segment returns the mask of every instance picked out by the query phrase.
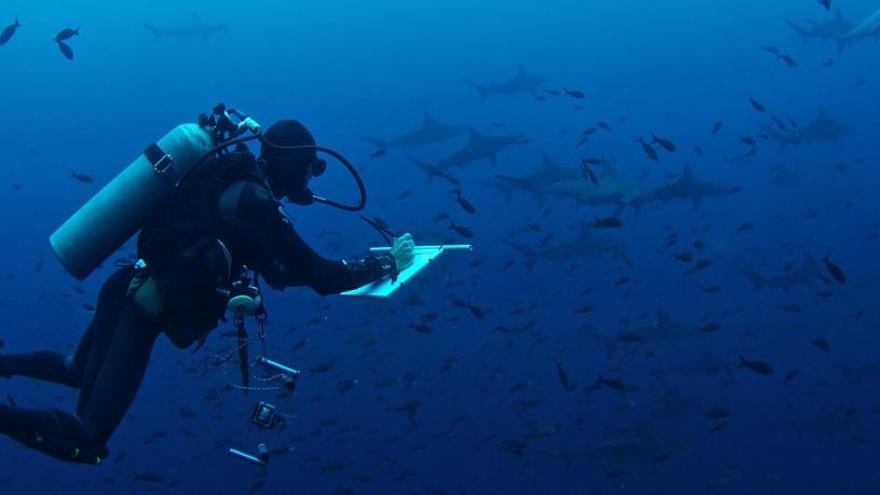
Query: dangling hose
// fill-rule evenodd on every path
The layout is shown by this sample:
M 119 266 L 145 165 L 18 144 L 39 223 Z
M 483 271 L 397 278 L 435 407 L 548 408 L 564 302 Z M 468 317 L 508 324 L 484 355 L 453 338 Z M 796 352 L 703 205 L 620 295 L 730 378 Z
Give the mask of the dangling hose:
M 331 156 L 344 166 L 355 181 L 361 199 L 355 205 L 347 205 L 313 194 L 312 199 L 316 202 L 347 211 L 355 212 L 361 210 L 366 206 L 367 194 L 365 186 L 359 173 L 350 161 L 341 154 L 333 149 L 316 145 L 307 145 L 285 146 L 268 142 L 260 132 L 253 135 L 235 138 L 224 142 L 216 146 L 204 154 L 184 173 L 179 182 L 183 184 L 192 172 L 196 169 L 208 158 L 231 146 L 259 139 L 264 144 L 285 151 L 312 149 Z

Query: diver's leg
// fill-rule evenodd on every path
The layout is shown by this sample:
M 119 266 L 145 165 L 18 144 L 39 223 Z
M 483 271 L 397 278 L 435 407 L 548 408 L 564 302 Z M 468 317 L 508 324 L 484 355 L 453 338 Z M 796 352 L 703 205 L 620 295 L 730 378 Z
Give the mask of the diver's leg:
M 126 413 L 138 390 L 142 380 L 156 339 L 161 331 L 152 320 L 144 317 L 131 303 L 123 307 L 109 346 L 92 381 L 87 371 L 81 386 L 80 399 L 77 406 L 77 414 L 90 430 L 97 445 L 103 445 L 112 434 Z M 86 370 L 93 368 L 91 356 Z
M 121 269 L 110 276 L 101 289 L 92 321 L 81 339 L 74 355 L 70 356 L 51 351 L 40 351 L 29 353 L 7 354 L 0 355 L 0 376 L 7 377 L 18 375 L 56 383 L 72 387 L 78 387 L 82 380 L 84 368 L 90 353 L 96 350 L 100 352 L 106 349 L 107 341 L 96 344 L 93 340 L 96 328 L 114 328 L 123 302 L 131 275 L 131 270 Z
M 99 355 L 93 352 L 89 357 L 89 367 L 97 369 L 94 383 L 82 382 L 82 392 L 89 392 L 84 401 L 81 393 L 76 415 L 52 409 L 36 410 L 4 405 L 0 405 L 0 432 L 30 447 L 63 460 L 85 463 L 98 463 L 107 453 L 106 442 L 121 421 L 134 398 L 142 380 L 155 340 L 160 332 L 154 322 L 145 318 L 130 303 L 123 307 L 105 354 Z M 100 357 L 100 363 L 92 363 Z

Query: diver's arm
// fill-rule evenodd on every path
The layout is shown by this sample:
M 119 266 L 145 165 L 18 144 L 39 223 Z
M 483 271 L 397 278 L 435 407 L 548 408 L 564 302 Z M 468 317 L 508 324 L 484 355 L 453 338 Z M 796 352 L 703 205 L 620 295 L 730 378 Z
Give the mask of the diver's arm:
M 389 254 L 354 260 L 329 260 L 320 256 L 299 236 L 281 206 L 263 186 L 253 182 L 242 182 L 231 185 L 222 195 L 220 209 L 222 215 L 228 219 L 233 216 L 237 222 L 234 237 L 239 238 L 232 251 L 242 252 L 242 261 L 258 272 L 271 287 L 279 289 L 292 286 L 308 286 L 321 295 L 333 294 L 356 288 L 395 273 L 397 269 L 394 257 Z

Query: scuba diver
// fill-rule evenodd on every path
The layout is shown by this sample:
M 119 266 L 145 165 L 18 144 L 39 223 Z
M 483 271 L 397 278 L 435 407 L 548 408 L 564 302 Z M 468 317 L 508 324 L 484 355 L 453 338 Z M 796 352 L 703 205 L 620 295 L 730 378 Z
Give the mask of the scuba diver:
M 328 164 L 316 152 L 329 150 L 317 146 L 311 132 L 296 120 L 281 120 L 256 137 L 260 142 L 259 157 L 249 152 L 240 138 L 232 151 L 205 153 L 176 189 L 174 195 L 152 214 L 140 230 L 137 245 L 138 263 L 120 267 L 104 282 L 99 294 L 93 318 L 72 356 L 50 351 L 0 355 L 0 377 L 24 376 L 80 389 L 75 414 L 53 409 L 29 409 L 9 404 L 0 404 L 0 432 L 29 447 L 66 461 L 95 465 L 108 455 L 107 443 L 133 401 L 142 380 L 156 338 L 163 332 L 178 349 L 201 343 L 225 316 L 232 297 L 258 288 L 257 275 L 274 289 L 306 285 L 322 296 L 351 290 L 387 276 L 394 277 L 413 262 L 414 243 L 409 233 L 394 238 L 390 251 L 363 259 L 334 261 L 321 257 L 299 237 L 281 204 L 282 197 L 300 206 L 329 200 L 311 194 L 309 181 L 323 174 Z M 340 158 L 357 179 L 362 195 L 361 208 L 366 200 L 362 184 L 345 160 Z M 257 301 L 255 311 L 262 311 L 262 298 Z M 152 161 L 157 166 L 168 155 Z

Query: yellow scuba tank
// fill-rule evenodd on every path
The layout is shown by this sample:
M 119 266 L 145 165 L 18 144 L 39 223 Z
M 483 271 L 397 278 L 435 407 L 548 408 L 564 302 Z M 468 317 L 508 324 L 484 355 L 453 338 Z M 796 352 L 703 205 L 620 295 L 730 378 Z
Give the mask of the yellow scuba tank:
M 213 131 L 192 123 L 180 125 L 151 145 L 62 225 L 50 237 L 51 249 L 68 272 L 79 280 L 83 280 L 136 233 L 140 230 L 153 212 L 172 195 L 180 181 L 195 164 L 216 146 Z

